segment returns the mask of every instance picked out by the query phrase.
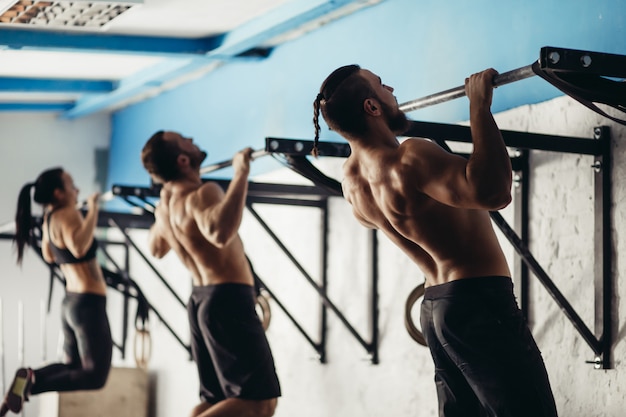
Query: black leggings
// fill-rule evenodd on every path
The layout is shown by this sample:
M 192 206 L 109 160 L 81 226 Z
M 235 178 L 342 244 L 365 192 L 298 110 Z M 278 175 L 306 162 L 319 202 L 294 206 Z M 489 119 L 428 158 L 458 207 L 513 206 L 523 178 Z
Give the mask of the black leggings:
M 464 279 L 426 288 L 420 318 L 423 332 L 435 364 L 435 378 L 439 403 L 439 416 L 444 417 L 557 417 L 557 412 L 545 367 L 539 350 L 515 301 L 511 279 L 507 277 L 482 277 Z
M 31 390 L 32 395 L 50 391 L 63 391 L 90 390 L 102 388 L 105 384 L 110 370 L 112 353 L 112 339 L 106 311 L 106 297 L 102 295 L 83 293 L 67 293 L 62 305 L 62 323 L 64 335 L 64 343 L 65 363 L 55 363 L 33 371 L 36 378 Z

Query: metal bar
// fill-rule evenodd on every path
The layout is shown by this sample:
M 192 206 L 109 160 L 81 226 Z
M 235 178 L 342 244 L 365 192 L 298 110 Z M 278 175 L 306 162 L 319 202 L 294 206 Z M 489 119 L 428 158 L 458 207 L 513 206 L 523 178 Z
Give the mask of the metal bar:
M 313 141 L 308 140 L 290 139 L 270 137 L 266 137 L 266 150 L 271 153 L 284 154 L 296 156 L 306 156 L 310 155 L 313 148 Z M 320 141 L 318 144 L 318 152 L 319 156 L 323 156 L 340 157 L 344 158 L 349 156 L 351 152 L 351 149 L 349 144 L 345 142 L 336 142 Z
M 272 299 L 285 314 L 288 318 L 296 327 L 314 349 L 321 355 L 320 349 L 320 345 L 313 340 L 306 331 L 293 316 L 274 294 L 258 276 L 255 278 L 258 279 L 262 286 L 264 290 L 266 290 Z
M 147 257 L 134 242 L 125 230 L 116 223 L 114 219 L 109 219 L 109 223 L 110 225 L 118 228 L 124 236 L 127 242 L 131 245 L 147 264 L 162 282 L 175 298 L 179 303 L 182 307 L 186 308 L 186 304 L 177 294 L 174 290 L 165 279 L 153 265 Z
M 53 78 L 6 77 L 0 77 L 0 92 L 28 92 L 43 93 L 59 92 L 70 93 L 105 93 L 113 91 L 115 87 L 115 83 L 111 81 L 107 80 L 73 79 Z
M 321 200 L 317 199 L 306 199 L 284 198 L 280 197 L 276 198 L 270 197 L 248 197 L 247 202 L 251 203 L 255 203 L 277 205 L 300 206 L 305 207 L 309 207 L 322 208 L 326 200 L 324 199 Z
M 491 217 L 494 222 L 500 229 L 519 254 L 530 269 L 544 286 L 583 338 L 596 354 L 601 354 L 601 346 L 599 341 L 589 329 L 568 301 L 559 290 L 530 252 L 527 246 L 509 225 L 499 212 L 490 212 Z
M 328 285 L 328 255 L 329 251 L 328 238 L 329 216 L 328 205 L 328 199 L 323 200 L 323 205 L 321 213 L 322 220 L 321 225 L 321 246 L 320 259 L 322 288 L 325 293 L 327 293 Z M 328 310 L 325 304 L 321 302 L 319 327 L 320 337 L 320 363 L 327 363 L 326 352 L 327 336 Z
M 230 159 L 200 168 L 200 174 L 205 174 L 213 172 L 224 168 L 229 167 L 233 164 L 233 159 Z M 251 159 L 254 160 L 263 156 L 270 155 L 265 149 L 260 149 L 258 150 L 254 150 L 251 155 Z
M 143 202 L 140 204 L 132 200 L 131 200 L 130 196 L 125 196 L 127 197 L 123 197 L 123 198 L 128 204 L 141 209 L 145 211 L 153 214 L 155 209 L 155 206 L 147 201 L 146 199 L 139 197 L 135 197 Z
M 408 112 L 456 99 L 465 96 L 465 87 L 464 85 L 403 103 L 399 105 L 400 110 L 404 112 Z M 528 78 L 536 75 L 532 68 L 532 64 L 497 75 L 493 79 L 493 83 L 494 87 L 498 87 L 507 84 Z
M 138 36 L 130 35 L 115 35 L 96 33 L 81 33 L 68 31 L 60 32 L 48 31 L 43 37 L 40 30 L 1 28 L 0 33 L 0 45 L 5 45 L 15 49 L 26 48 L 30 49 L 59 50 L 79 50 L 97 52 L 108 52 L 180 57 L 191 56 L 202 56 L 221 45 L 224 35 L 220 35 L 191 39 L 168 37 Z
M 372 301 L 371 310 L 371 321 L 372 342 L 370 346 L 371 361 L 374 365 L 379 363 L 379 357 L 378 346 L 379 332 L 378 321 L 379 317 L 378 304 L 378 235 L 376 229 L 372 229 L 370 234 L 371 238 L 371 303 Z
M 611 192 L 612 186 L 611 181 L 610 128 L 605 126 L 594 128 L 594 138 L 601 143 L 603 154 L 595 158 L 593 167 L 595 172 L 594 179 L 594 275 L 595 301 L 595 335 L 600 338 L 602 348 L 600 357 L 595 358 L 594 365 L 596 369 L 611 369 L 612 319 L 612 300 L 613 294 L 612 271 L 612 254 L 613 250 L 611 238 L 611 205 L 612 199 Z
M 529 150 L 522 150 L 519 157 L 516 158 L 517 163 L 516 178 L 514 189 L 515 194 L 514 205 L 515 229 L 519 231 L 521 240 L 525 242 L 529 242 L 529 182 L 530 178 L 529 159 Z M 527 265 L 517 253 L 514 262 L 515 277 L 514 277 L 516 293 L 525 321 L 529 321 L 529 271 Z
M 129 286 L 126 282 L 125 287 L 123 310 L 123 317 L 124 323 L 122 329 L 123 329 L 122 352 L 122 358 L 126 357 L 125 356 L 127 342 L 128 330 L 129 304 L 129 298 L 128 294 Z M 125 268 L 124 271 L 124 275 L 127 279 L 130 269 L 129 249 L 128 244 L 125 246 L 124 263 Z
M 1 393 L 6 391 L 6 376 L 5 353 L 5 348 L 4 325 L 4 309 L 1 296 L 0 299 L 0 366 L 1 370 L 0 381 L 2 389 Z
M 550 69 L 556 72 L 573 72 L 579 74 L 589 74 L 610 77 L 622 78 L 626 77 L 626 56 L 606 53 L 562 48 L 547 46 L 541 48 L 540 52 L 539 65 L 542 70 Z
M 317 186 L 301 185 L 264 183 L 249 182 L 248 187 L 248 197 L 267 196 L 299 196 L 324 197 L 334 195 L 322 188 Z M 127 186 L 115 184 L 112 187 L 113 194 L 120 197 L 128 197 L 132 196 L 144 199 L 150 197 L 159 198 L 160 187 L 147 187 Z M 226 189 L 230 183 L 229 179 L 210 178 L 212 179 L 205 179 L 205 181 L 215 182 L 223 188 Z
M 295 258 L 291 253 L 252 207 L 248 205 L 247 207 L 252 215 L 256 218 L 259 223 L 292 262 L 294 265 L 302 274 L 309 283 L 316 291 L 320 296 L 325 305 L 333 311 L 341 322 L 345 325 L 348 330 L 366 350 L 369 350 L 369 345 L 358 333 L 334 304 L 330 300 L 324 291 L 311 277 Z
M 138 229 L 149 229 L 154 223 L 154 218 L 153 214 L 146 212 L 139 214 L 112 212 L 101 210 L 100 209 L 98 217 L 98 223 L 97 227 L 102 228 L 110 228 L 109 220 L 113 219 L 119 227 Z
M 600 143 L 591 139 L 540 134 L 506 130 L 500 130 L 506 147 L 524 149 L 528 149 L 577 154 L 597 155 L 601 154 Z M 468 126 L 428 122 L 422 122 L 412 121 L 408 130 L 402 135 L 422 137 L 438 140 L 445 140 L 455 142 L 468 143 L 472 143 L 471 130 Z

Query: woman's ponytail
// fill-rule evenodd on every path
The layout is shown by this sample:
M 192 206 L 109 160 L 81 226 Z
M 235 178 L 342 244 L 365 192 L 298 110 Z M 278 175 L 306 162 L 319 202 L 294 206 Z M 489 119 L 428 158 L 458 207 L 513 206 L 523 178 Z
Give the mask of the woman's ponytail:
M 35 183 L 27 183 L 21 190 L 18 199 L 17 210 L 15 218 L 16 231 L 14 241 L 17 246 L 17 261 L 18 265 L 21 265 L 25 247 L 25 245 L 30 243 L 31 232 L 33 225 L 31 209 L 31 190 L 35 185 Z

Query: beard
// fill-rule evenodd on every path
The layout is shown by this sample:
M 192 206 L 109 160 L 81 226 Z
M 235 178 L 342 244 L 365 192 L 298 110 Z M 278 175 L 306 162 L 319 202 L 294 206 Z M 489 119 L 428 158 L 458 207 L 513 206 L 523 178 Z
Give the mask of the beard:
M 410 126 L 410 123 L 406 116 L 406 114 L 397 107 L 392 107 L 381 101 L 381 106 L 386 119 L 388 127 L 394 134 L 399 135 L 407 131 Z
M 194 170 L 199 169 L 202 163 L 206 158 L 208 154 L 204 151 L 198 150 L 199 151 L 192 154 L 190 153 L 187 154 L 190 159 L 190 167 L 194 169 Z

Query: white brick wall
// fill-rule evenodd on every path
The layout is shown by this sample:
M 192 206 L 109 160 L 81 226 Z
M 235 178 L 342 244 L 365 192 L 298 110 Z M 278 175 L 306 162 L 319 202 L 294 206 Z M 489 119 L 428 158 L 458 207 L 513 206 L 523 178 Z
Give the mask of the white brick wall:
M 531 327 L 544 356 L 561 416 L 576 417 L 618 417 L 624 415 L 626 376 L 624 365 L 624 327 L 620 320 L 621 302 L 626 290 L 620 283 L 625 275 L 620 248 L 625 240 L 624 215 L 626 209 L 623 186 L 625 150 L 623 143 L 626 135 L 626 128 L 596 114 L 568 97 L 561 97 L 548 102 L 516 109 L 500 114 L 496 118 L 501 128 L 576 137 L 593 138 L 593 127 L 607 125 L 612 129 L 613 230 L 614 252 L 614 327 L 615 339 L 613 353 L 614 368 L 609 370 L 596 370 L 585 360 L 593 360 L 594 354 L 537 280 L 531 276 Z M 593 157 L 549 152 L 533 151 L 531 155 L 530 249 L 591 330 L 594 331 L 594 303 L 593 168 Z

